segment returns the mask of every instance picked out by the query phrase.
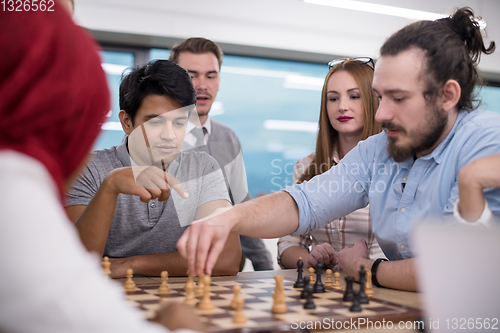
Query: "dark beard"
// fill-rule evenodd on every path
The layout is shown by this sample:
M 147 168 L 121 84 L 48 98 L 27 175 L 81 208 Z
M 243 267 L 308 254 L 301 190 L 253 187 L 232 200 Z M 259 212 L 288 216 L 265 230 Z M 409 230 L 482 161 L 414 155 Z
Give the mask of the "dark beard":
M 409 158 L 414 156 L 433 147 L 443 133 L 448 122 L 447 113 L 433 105 L 427 115 L 428 124 L 424 127 L 415 129 L 409 132 L 409 137 L 414 140 L 410 145 L 402 147 L 396 145 L 398 139 L 393 137 L 388 137 L 387 152 L 392 159 L 397 162 L 402 162 Z M 399 129 L 403 133 L 407 132 L 401 127 L 392 123 L 382 123 L 382 128 L 393 129 Z

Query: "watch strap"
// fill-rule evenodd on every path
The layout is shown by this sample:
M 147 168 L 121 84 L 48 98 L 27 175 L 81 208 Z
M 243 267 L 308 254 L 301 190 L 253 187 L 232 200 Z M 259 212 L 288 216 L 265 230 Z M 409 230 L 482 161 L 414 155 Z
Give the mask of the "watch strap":
M 383 258 L 379 258 L 377 259 L 376 259 L 371 268 L 371 272 L 372 284 L 376 286 L 377 287 L 382 288 L 384 287 L 380 285 L 377 279 L 377 272 L 379 264 L 383 261 L 388 261 L 388 260 Z

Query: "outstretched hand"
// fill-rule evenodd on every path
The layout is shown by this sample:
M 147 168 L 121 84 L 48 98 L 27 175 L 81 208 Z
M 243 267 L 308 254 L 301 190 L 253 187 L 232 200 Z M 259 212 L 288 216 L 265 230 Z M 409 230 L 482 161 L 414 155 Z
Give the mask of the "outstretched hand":
M 105 181 L 108 188 L 116 193 L 135 195 L 139 197 L 141 201 L 146 202 L 158 198 L 160 202 L 167 200 L 170 195 L 170 188 L 173 188 L 182 198 L 187 198 L 188 194 L 182 185 L 171 175 L 163 171 L 159 168 L 155 166 L 136 166 L 134 167 L 126 167 L 115 169 L 107 176 Z
M 218 258 L 224 247 L 226 241 L 232 228 L 229 217 L 230 212 L 226 212 L 232 208 L 230 207 L 218 209 L 212 214 L 202 219 L 193 222 L 185 231 L 179 239 L 177 243 L 177 248 L 179 252 L 188 262 L 188 268 L 192 275 L 195 276 L 204 271 L 206 274 L 211 275 L 214 266 Z

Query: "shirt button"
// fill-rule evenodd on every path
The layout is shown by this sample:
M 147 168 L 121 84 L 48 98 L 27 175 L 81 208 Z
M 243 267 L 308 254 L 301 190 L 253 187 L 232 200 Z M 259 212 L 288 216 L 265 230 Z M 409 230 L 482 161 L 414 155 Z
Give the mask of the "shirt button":
M 407 181 L 407 177 L 404 177 L 403 180 L 403 182 L 406 182 Z
M 153 203 L 151 203 L 150 206 L 151 208 L 155 208 L 157 206 Z
M 405 250 L 405 245 L 401 244 L 403 245 L 400 245 L 400 249 L 403 250 Z
M 407 210 L 403 207 L 402 209 L 401 207 L 401 213 L 403 213 L 403 215 L 406 211 Z

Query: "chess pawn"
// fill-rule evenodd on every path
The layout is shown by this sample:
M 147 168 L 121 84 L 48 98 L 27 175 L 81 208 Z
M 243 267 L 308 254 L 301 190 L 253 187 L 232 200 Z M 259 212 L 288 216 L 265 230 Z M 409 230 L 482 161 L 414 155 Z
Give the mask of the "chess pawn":
M 346 276 L 348 277 L 345 277 L 346 285 L 346 290 L 343 297 L 343 301 L 351 301 L 354 299 L 354 295 L 353 286 L 354 278 L 350 276 Z
M 186 292 L 186 296 L 183 303 L 187 305 L 191 305 L 192 306 L 196 305 L 197 301 L 194 295 L 195 286 L 192 275 L 188 275 L 188 280 L 184 288 Z
M 133 278 L 133 270 L 131 269 L 127 269 L 126 274 L 127 279 L 124 285 L 125 291 L 130 292 L 132 292 L 136 290 L 136 286 L 132 278 Z
M 242 298 L 240 298 L 237 300 L 236 311 L 232 319 L 232 322 L 235 323 L 239 324 L 243 324 L 247 322 L 247 319 L 243 311 L 244 305 L 244 299 Z
M 309 278 L 307 275 L 304 279 L 304 287 L 300 295 L 301 300 L 302 299 L 306 299 L 307 295 L 307 288 L 309 285 Z
M 283 282 L 284 276 L 280 275 L 276 275 L 278 276 L 274 276 L 275 282 L 276 280 L 276 285 L 275 292 L 273 296 L 273 300 L 272 313 L 277 314 L 283 314 L 287 312 L 286 299 Z
M 209 275 L 205 275 L 203 279 L 204 287 L 204 293 L 203 298 L 199 304 L 197 309 L 204 311 L 210 311 L 215 309 L 215 307 L 211 301 L 210 296 L 210 290 L 211 278 Z
M 304 286 L 304 281 L 302 276 L 303 270 L 303 264 L 304 264 L 301 257 L 299 257 L 299 259 L 297 263 L 297 273 L 298 271 L 297 279 L 294 284 L 293 287 L 296 288 L 303 288 Z
M 326 287 L 332 288 L 334 284 L 332 280 L 332 271 L 331 269 L 327 269 L 326 272 L 326 276 L 327 278 L 324 284 L 325 288 Z
M 315 309 L 316 307 L 313 300 L 313 290 L 311 286 L 309 285 L 307 285 L 304 290 L 305 290 L 306 297 L 306 301 L 303 307 L 305 309 Z
M 372 284 L 372 277 L 371 270 L 367 269 L 366 272 L 366 279 L 365 288 L 365 292 L 368 297 L 372 297 L 374 296 L 374 292 Z
M 324 285 L 323 284 L 321 280 L 322 270 L 323 266 L 322 263 L 318 263 L 316 266 L 316 280 L 313 286 L 313 293 L 324 293 L 325 291 Z
M 241 298 L 240 294 L 241 288 L 241 286 L 239 285 L 234 285 L 233 288 L 233 292 L 234 296 L 233 299 L 230 304 L 230 309 L 232 310 L 236 310 L 238 306 L 238 303 Z
M 340 274 L 338 271 L 334 273 L 334 283 L 332 287 L 333 289 L 338 290 L 343 290 L 341 285 L 340 282 Z
M 168 278 L 168 272 L 166 271 L 162 271 L 161 273 L 161 277 L 162 281 L 160 285 L 158 290 L 158 294 L 168 294 L 170 291 L 170 289 L 167 282 Z
M 362 310 L 361 305 L 359 299 L 359 293 L 357 292 L 353 292 L 353 299 L 351 307 L 349 308 L 350 312 L 361 312 Z
M 311 266 L 308 270 L 310 283 L 313 284 L 316 282 L 315 277 L 314 279 L 315 269 L 312 267 Z
M 205 275 L 202 271 L 198 276 L 198 285 L 195 291 L 195 295 L 196 297 L 203 296 L 204 294 L 204 277 Z
M 105 256 L 104 258 L 103 256 L 102 267 L 103 269 L 105 274 L 109 277 L 111 273 L 110 266 L 111 264 L 109 260 L 109 257 Z

